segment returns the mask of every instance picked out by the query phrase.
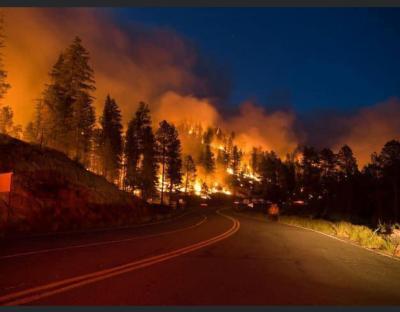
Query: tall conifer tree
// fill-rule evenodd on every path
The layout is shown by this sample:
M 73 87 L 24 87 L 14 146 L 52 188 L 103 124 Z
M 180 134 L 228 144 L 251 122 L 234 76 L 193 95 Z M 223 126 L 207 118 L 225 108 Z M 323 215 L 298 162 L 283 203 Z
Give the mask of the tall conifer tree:
M 121 112 L 116 102 L 108 95 L 106 98 L 102 116 L 101 115 L 100 122 L 101 128 L 99 138 L 100 142 L 98 148 L 100 149 L 99 153 L 100 157 L 102 174 L 110 181 L 113 182 L 117 179 L 121 163 L 122 145 L 122 135 Z
M 134 116 L 129 123 L 126 133 L 125 151 L 126 163 L 126 175 L 125 179 L 126 185 L 130 187 L 133 191 L 140 190 L 144 199 L 148 198 L 154 194 L 157 182 L 157 172 L 156 149 L 155 140 L 151 125 L 150 111 L 147 104 L 140 102 L 139 107 Z

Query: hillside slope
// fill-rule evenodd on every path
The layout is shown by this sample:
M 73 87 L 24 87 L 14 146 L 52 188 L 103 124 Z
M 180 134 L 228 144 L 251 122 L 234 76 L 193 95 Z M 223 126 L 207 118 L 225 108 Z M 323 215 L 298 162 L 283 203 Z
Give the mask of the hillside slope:
M 40 232 L 117 225 L 137 222 L 148 213 L 147 205 L 132 195 L 122 191 L 102 177 L 88 171 L 78 163 L 70 159 L 64 154 L 55 150 L 26 143 L 0 133 L 0 172 L 14 172 L 11 199 L 11 215 L 7 223 L 7 194 L 1 194 L 0 207 L 0 230 L 4 231 L 6 224 L 10 231 L 19 232 L 23 231 Z

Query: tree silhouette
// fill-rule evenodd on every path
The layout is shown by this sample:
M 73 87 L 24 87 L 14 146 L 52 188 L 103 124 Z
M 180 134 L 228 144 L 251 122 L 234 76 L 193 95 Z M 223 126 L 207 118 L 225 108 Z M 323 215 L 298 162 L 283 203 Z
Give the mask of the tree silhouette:
M 175 127 L 164 120 L 160 124 L 158 129 L 156 133 L 156 137 L 158 144 L 158 150 L 161 166 L 161 204 L 163 204 L 164 188 L 165 180 L 168 179 L 169 183 L 169 197 L 171 202 L 172 193 L 174 188 L 175 187 L 181 184 L 182 174 L 181 170 L 182 164 L 180 153 L 181 153 L 181 145 L 180 141 L 178 137 L 178 133 Z
M 144 199 L 151 197 L 154 194 L 157 182 L 157 170 L 158 168 L 156 158 L 156 144 L 154 135 L 152 130 L 150 112 L 147 104 L 140 102 L 134 117 L 129 122 L 126 134 L 125 152 L 126 160 L 126 185 L 130 187 L 133 191 L 140 190 Z
M 121 113 L 117 104 L 114 99 L 113 99 L 108 95 L 106 98 L 102 116 L 101 115 L 100 122 L 101 126 L 99 138 L 100 139 L 99 146 L 99 151 L 102 169 L 102 173 L 109 181 L 114 182 L 118 177 L 121 162 L 122 146 L 122 134 Z

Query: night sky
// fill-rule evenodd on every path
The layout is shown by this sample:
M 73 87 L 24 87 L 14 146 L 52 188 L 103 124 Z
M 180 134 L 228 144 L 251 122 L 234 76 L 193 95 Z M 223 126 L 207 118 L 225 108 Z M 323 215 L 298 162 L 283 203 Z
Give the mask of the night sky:
M 338 9 L 306 8 L 246 8 L 230 8 L 210 9 L 204 8 L 182 9 L 125 9 L 112 9 L 121 25 L 133 21 L 152 26 L 169 28 L 192 41 L 198 46 L 202 53 L 230 69 L 232 84 L 229 105 L 237 105 L 244 100 L 251 99 L 269 107 L 289 107 L 301 114 L 320 109 L 334 110 L 342 113 L 351 112 L 362 106 L 368 106 L 395 96 L 400 96 L 400 9 L 392 9 L 342 8 Z

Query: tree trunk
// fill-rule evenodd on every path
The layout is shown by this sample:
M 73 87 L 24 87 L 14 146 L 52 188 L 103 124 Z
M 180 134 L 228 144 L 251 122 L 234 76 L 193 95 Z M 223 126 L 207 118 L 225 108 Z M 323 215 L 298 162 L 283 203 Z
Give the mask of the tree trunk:
M 161 187 L 161 191 L 160 204 L 163 205 L 164 189 L 165 170 L 165 146 L 163 146 L 162 163 L 162 176 Z
M 188 168 L 189 170 L 188 166 L 189 168 L 188 160 L 186 163 L 186 173 L 185 188 L 185 193 L 186 197 L 188 196 L 187 192 L 188 186 L 189 172 Z
M 169 188 L 169 205 L 171 205 L 172 195 L 172 193 L 173 185 L 171 181 Z

